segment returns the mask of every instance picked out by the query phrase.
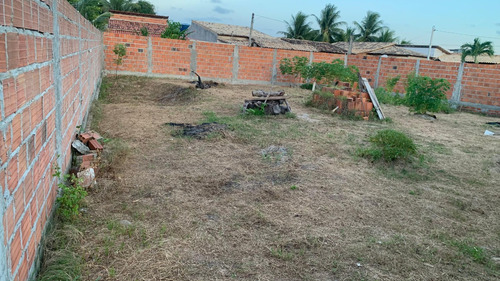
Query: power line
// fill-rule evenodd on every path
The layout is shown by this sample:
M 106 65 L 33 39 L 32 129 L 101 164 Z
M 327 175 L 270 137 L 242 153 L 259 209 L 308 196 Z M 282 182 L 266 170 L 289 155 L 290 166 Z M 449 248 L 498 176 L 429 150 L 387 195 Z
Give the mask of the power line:
M 483 36 L 477 35 L 466 34 L 462 33 L 446 31 L 440 30 L 435 30 L 443 33 L 446 33 L 460 35 L 475 37 L 478 37 L 492 39 L 500 39 L 500 37 Z
M 268 17 L 255 14 L 255 16 L 263 18 L 270 20 L 277 21 L 277 22 L 286 23 L 285 21 L 272 18 Z

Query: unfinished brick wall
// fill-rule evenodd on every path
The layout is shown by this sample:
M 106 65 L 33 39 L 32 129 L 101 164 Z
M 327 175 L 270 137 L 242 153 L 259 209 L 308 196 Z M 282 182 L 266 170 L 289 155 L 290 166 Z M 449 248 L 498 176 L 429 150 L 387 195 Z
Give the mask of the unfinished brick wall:
M 106 32 L 104 36 L 104 43 L 106 47 L 106 69 L 114 72 L 116 65 L 112 62 L 115 57 L 112 51 L 115 44 L 129 44 L 128 55 L 124 60 L 124 64 L 118 68 L 119 73 L 124 74 L 144 75 L 183 78 L 193 78 L 190 70 L 196 70 L 202 77 L 232 83 L 281 84 L 297 83 L 301 81 L 289 75 L 282 75 L 279 70 L 279 63 L 281 59 L 297 56 L 309 57 L 313 62 L 330 61 L 337 59 L 345 60 L 345 55 L 325 53 L 270 49 L 194 41 L 171 40 L 160 38 L 152 38 Z M 367 78 L 372 85 L 385 86 L 387 79 L 400 75 L 402 77 L 394 89 L 399 92 L 404 92 L 404 85 L 408 74 L 414 72 L 434 78 L 445 78 L 451 83 L 451 87 L 447 94 L 448 98 L 467 108 L 493 114 L 500 115 L 500 65 L 482 65 L 466 64 L 459 78 L 460 64 L 407 58 L 390 57 L 382 58 L 378 56 L 350 55 L 348 59 L 348 64 L 357 66 L 362 76 Z
M 111 16 L 108 23 L 108 30 L 109 30 L 115 33 L 141 35 L 141 28 L 146 28 L 149 34 L 156 37 L 160 37 L 162 33 L 168 25 L 168 17 L 165 16 L 151 15 L 130 12 L 116 11 L 111 11 Z
M 100 80 L 103 63 L 102 33 L 96 29 L 87 21 L 65 0 L 0 0 L 0 99 L 0 184 L 2 191 L 0 201 L 0 280 L 27 280 L 29 276 L 34 274 L 38 258 L 37 251 L 48 219 L 53 209 L 57 191 L 56 180 L 52 175 L 53 167 L 56 163 L 65 171 L 71 159 L 70 145 L 75 136 L 76 126 L 81 125 Z

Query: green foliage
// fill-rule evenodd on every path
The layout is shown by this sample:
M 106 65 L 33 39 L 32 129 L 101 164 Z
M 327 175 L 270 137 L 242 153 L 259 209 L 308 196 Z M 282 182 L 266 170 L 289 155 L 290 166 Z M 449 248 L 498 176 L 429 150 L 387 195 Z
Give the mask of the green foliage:
M 116 55 L 117 57 L 118 58 L 114 59 L 115 64 L 117 64 L 117 66 L 122 64 L 123 60 L 123 57 L 126 56 L 126 46 L 122 44 L 116 44 L 114 47 L 113 51 Z
M 297 188 L 297 186 L 295 185 L 293 185 L 289 188 L 292 190 L 296 190 Z
M 399 81 L 401 77 L 402 76 L 398 75 L 394 77 L 388 77 L 386 81 L 386 90 L 390 93 L 392 93 L 395 87 Z
M 405 97 L 400 95 L 397 93 L 392 93 L 383 88 L 377 88 L 376 90 L 375 88 L 375 93 L 379 102 L 384 104 L 399 105 L 404 105 L 405 103 Z
M 331 43 L 335 42 L 335 38 L 339 36 L 343 32 L 339 27 L 345 24 L 345 22 L 339 21 L 340 17 L 340 12 L 335 5 L 331 4 L 326 4 L 325 8 L 321 12 L 320 17 L 314 15 L 320 28 L 317 32 L 318 36 L 314 39 L 317 41 L 327 42 Z
M 57 198 L 58 206 L 57 211 L 60 217 L 64 221 L 72 221 L 79 216 L 79 212 L 80 204 L 87 194 L 87 193 L 81 185 L 81 180 L 77 178 L 74 174 L 65 174 L 58 186 L 62 192 L 60 196 Z M 59 167 L 56 167 L 53 176 L 59 178 L 61 177 L 61 171 Z
M 140 30 L 141 35 L 144 36 L 149 36 L 149 29 L 148 31 L 147 27 L 142 27 Z
M 474 59 L 474 63 L 478 63 L 478 59 L 477 58 L 479 55 L 486 54 L 490 56 L 494 55 L 494 50 L 493 45 L 491 41 L 481 42 L 479 38 L 475 38 L 473 43 L 467 43 L 461 46 L 462 55 L 461 58 L 462 62 L 465 62 L 465 58 L 468 56 L 472 56 Z
M 287 38 L 291 38 L 305 40 L 312 40 L 317 35 L 314 31 L 310 26 L 310 22 L 307 22 L 308 16 L 302 12 L 298 12 L 295 16 L 293 14 L 290 22 L 285 21 L 287 26 L 285 31 L 278 32 L 282 34 Z
M 313 84 L 311 83 L 305 83 L 299 86 L 301 87 L 299 88 L 303 89 L 312 90 Z
M 245 113 L 251 115 L 257 116 L 261 116 L 265 115 L 265 108 L 267 105 L 266 103 L 262 103 L 258 108 L 250 108 L 246 109 Z
M 406 96 L 407 104 L 411 110 L 417 113 L 425 114 L 427 111 L 432 112 L 438 112 L 442 109 L 443 103 L 446 99 L 446 91 L 450 89 L 450 83 L 445 79 L 435 79 L 425 76 L 416 76 L 412 72 L 408 77 L 406 89 Z
M 187 30 L 181 30 L 182 25 L 178 22 L 176 22 L 168 20 L 168 24 L 166 28 L 161 35 L 162 38 L 175 39 L 182 40 L 186 40 L 187 37 L 190 33 L 187 32 Z
M 357 153 L 361 156 L 371 158 L 375 161 L 381 159 L 387 162 L 392 162 L 398 160 L 407 160 L 411 156 L 416 154 L 417 150 L 413 140 L 403 133 L 392 129 L 385 129 L 379 131 L 368 140 L 372 143 L 372 147 L 367 149 L 362 149 Z
M 324 62 L 314 62 L 310 64 L 308 58 L 295 56 L 292 60 L 285 58 L 280 61 L 280 65 L 279 67 L 282 74 L 294 75 L 296 77 L 300 77 L 307 80 L 314 78 L 318 83 L 323 82 L 329 84 L 336 80 L 348 82 L 352 83 L 358 80 L 358 68 L 355 66 L 344 67 L 344 62 L 339 59 L 334 60 L 330 63 Z

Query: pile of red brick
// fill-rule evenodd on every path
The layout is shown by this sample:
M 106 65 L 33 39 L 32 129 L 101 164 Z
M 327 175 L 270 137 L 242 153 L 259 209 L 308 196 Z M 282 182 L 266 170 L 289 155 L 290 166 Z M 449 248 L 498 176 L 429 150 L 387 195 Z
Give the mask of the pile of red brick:
M 99 165 L 100 159 L 100 155 L 103 149 L 102 144 L 98 141 L 102 141 L 102 137 L 96 132 L 90 131 L 78 135 L 78 140 L 82 142 L 89 150 L 82 151 L 76 150 L 75 153 L 73 166 L 77 173 L 86 169 L 93 168 L 96 172 Z
M 320 90 L 326 93 L 331 93 L 333 99 L 323 99 L 320 95 L 316 94 L 313 95 L 313 103 L 321 103 L 322 101 L 328 103 L 327 105 L 330 109 L 334 109 L 337 113 L 341 114 L 347 112 L 351 112 L 362 117 L 367 121 L 373 108 L 373 104 L 371 101 L 368 93 L 362 92 L 357 89 L 357 83 L 353 83 L 355 84 L 351 88 L 349 83 L 341 83 L 341 89 L 332 88 L 328 87 L 324 87 Z

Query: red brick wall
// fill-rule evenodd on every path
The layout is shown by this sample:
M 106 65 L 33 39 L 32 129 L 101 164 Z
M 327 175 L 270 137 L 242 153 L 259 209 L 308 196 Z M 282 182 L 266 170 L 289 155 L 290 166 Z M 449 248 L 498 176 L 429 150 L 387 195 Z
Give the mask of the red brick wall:
M 65 0 L 1 0 L 0 10 L 0 87 L 0 184 L 3 196 L 0 197 L 0 239 L 0 280 L 25 280 L 35 271 L 34 262 L 37 257 L 37 251 L 47 220 L 52 212 L 57 192 L 56 179 L 52 176 L 53 166 L 57 163 L 65 170 L 71 159 L 70 143 L 74 138 L 76 127 L 81 124 L 101 77 L 103 55 L 102 34 L 87 21 Z M 54 15 L 58 17 L 54 25 Z
M 204 42 L 184 41 L 152 38 L 152 44 L 149 74 L 187 78 L 192 77 L 190 70 L 194 67 L 199 74 L 206 79 L 216 79 L 227 82 L 238 83 L 254 82 L 259 83 L 299 83 L 298 79 L 288 75 L 282 75 L 279 70 L 279 63 L 281 59 L 297 56 L 310 57 L 312 52 L 284 50 L 279 50 Z M 466 103 L 490 106 L 482 111 L 494 114 L 500 114 L 495 107 L 500 107 L 500 65 L 480 65 L 466 64 L 462 81 L 461 101 Z M 121 74 L 148 74 L 148 55 L 146 50 L 138 56 L 136 48 L 147 48 L 148 43 L 145 37 L 108 33 L 104 37 L 104 43 L 107 47 L 106 54 L 106 69 L 110 71 L 114 69 L 112 48 L 116 43 L 131 44 L 123 66 L 118 67 Z M 401 79 L 395 87 L 396 91 L 403 93 L 407 75 L 416 70 L 417 59 L 393 57 L 381 58 L 378 79 L 379 87 L 385 86 L 387 79 L 400 75 Z M 458 76 L 459 64 L 434 61 L 429 61 L 422 59 L 419 63 L 419 74 L 429 76 L 433 78 L 446 78 L 452 86 L 446 95 L 451 98 Z M 362 76 L 367 78 L 373 86 L 375 84 L 378 65 L 380 57 L 376 56 L 356 55 L 349 55 L 348 64 L 357 66 Z M 336 59 L 344 59 L 346 55 L 314 52 L 312 57 L 314 62 L 329 61 Z M 237 74 L 233 72 L 236 63 Z M 238 57 L 233 57 L 236 50 Z
M 136 35 L 141 35 L 140 29 L 144 27 L 148 29 L 149 35 L 157 37 L 160 37 L 162 32 L 164 31 L 168 24 L 167 19 L 165 18 L 160 18 L 137 15 L 129 14 L 123 14 L 112 12 L 112 15 L 109 20 L 108 25 L 108 29 L 114 33 L 118 33 Z

